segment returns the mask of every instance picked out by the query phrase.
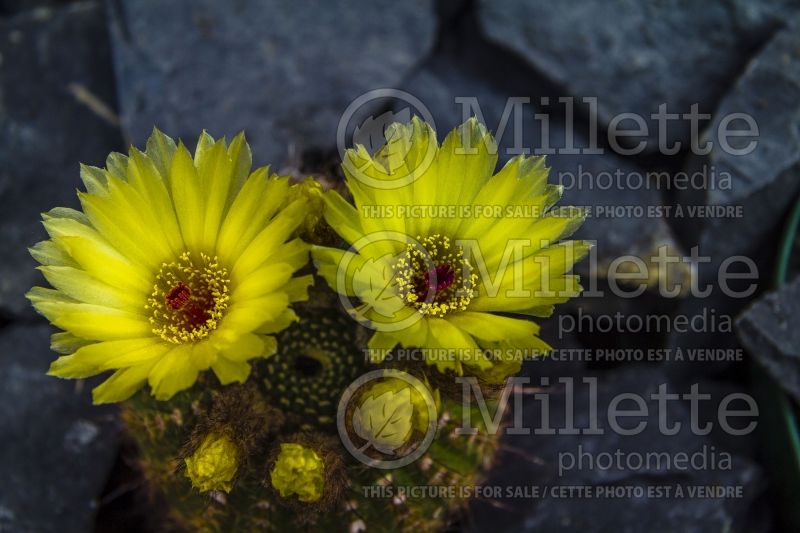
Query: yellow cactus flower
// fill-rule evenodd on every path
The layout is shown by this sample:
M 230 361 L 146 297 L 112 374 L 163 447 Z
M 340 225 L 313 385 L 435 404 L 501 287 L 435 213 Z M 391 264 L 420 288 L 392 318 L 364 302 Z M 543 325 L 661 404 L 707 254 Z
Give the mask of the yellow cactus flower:
M 581 225 L 586 213 L 576 208 L 554 208 L 563 188 L 546 183 L 549 171 L 542 157 L 515 157 L 496 173 L 497 147 L 492 135 L 473 118 L 449 134 L 440 147 L 432 128 L 416 117 L 408 124 L 392 124 L 386 131 L 386 144 L 373 156 L 361 145 L 346 152 L 343 167 L 354 205 L 332 190 L 324 194 L 326 222 L 352 247 L 348 250 L 316 246 L 311 251 L 319 272 L 362 324 L 375 330 L 369 342 L 370 349 L 385 354 L 399 344 L 406 348 L 422 348 L 427 363 L 461 374 L 465 368 L 496 381 L 519 369 L 521 355 L 536 356 L 550 349 L 538 336 L 539 327 L 528 318 L 550 316 L 555 304 L 562 303 L 581 292 L 578 277 L 569 273 L 573 265 L 591 248 L 587 242 L 565 240 Z
M 280 452 L 270 473 L 270 477 L 272 485 L 282 497 L 297 495 L 299 501 L 308 503 L 318 501 L 323 493 L 325 481 L 325 466 L 323 461 L 315 451 L 300 444 L 292 443 L 285 443 L 280 445 Z
M 228 437 L 223 435 L 209 434 L 204 439 L 196 451 L 189 457 L 185 459 L 187 476 L 191 481 L 193 486 L 201 492 L 218 491 L 231 492 L 233 484 L 233 480 L 237 472 L 239 464 L 239 451 L 237 447 Z
M 200 372 L 211 368 L 221 383 L 242 382 L 250 375 L 249 359 L 271 355 L 275 350 L 275 334 L 297 319 L 289 304 L 306 299 L 311 276 L 292 277 L 308 260 L 308 245 L 292 235 L 305 218 L 307 199 L 300 198 L 284 206 L 290 185 L 287 177 L 270 176 L 266 167 L 251 172 L 251 153 L 242 133 L 229 144 L 202 133 L 193 156 L 186 148 L 155 129 L 144 152 L 132 147 L 128 155 L 111 153 L 105 169 L 83 166 L 81 174 L 87 192 L 78 192 L 83 211 L 57 207 L 42 217 L 50 239 L 37 244 L 30 250 L 53 289 L 34 287 L 27 295 L 37 310 L 63 331 L 52 336 L 52 348 L 63 355 L 52 363 L 49 374 L 65 378 L 83 378 L 109 371 L 115 372 L 93 392 L 95 403 L 124 401 L 148 382 L 155 398 L 165 400 L 194 384 Z

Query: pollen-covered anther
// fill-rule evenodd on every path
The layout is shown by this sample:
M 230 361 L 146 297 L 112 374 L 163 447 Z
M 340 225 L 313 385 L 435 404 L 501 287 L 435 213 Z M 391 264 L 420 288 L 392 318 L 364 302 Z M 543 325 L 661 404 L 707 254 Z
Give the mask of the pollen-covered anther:
M 437 234 L 423 238 L 418 236 L 416 242 L 410 243 L 394 264 L 395 278 L 401 296 L 406 303 L 425 315 L 441 317 L 449 312 L 466 310 L 473 296 L 478 277 L 460 245 L 453 244 L 448 237 Z
M 201 254 L 197 261 L 192 258 L 190 252 L 184 252 L 176 261 L 163 264 L 157 276 L 153 291 L 146 306 L 150 313 L 150 321 L 153 327 L 153 332 L 168 341 L 177 344 L 197 341 L 206 337 L 216 328 L 228 305 L 230 297 L 228 291 L 229 280 L 227 270 L 219 265 L 217 258 Z

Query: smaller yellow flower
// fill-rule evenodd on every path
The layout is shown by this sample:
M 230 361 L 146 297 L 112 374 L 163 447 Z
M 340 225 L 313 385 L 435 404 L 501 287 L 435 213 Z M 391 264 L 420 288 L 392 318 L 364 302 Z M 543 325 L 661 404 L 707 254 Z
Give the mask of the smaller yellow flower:
M 279 492 L 282 497 L 297 495 L 299 500 L 307 503 L 314 502 L 320 499 L 323 492 L 325 480 L 325 465 L 321 458 L 314 450 L 295 443 L 284 443 L 270 474 L 273 487 Z
M 187 467 L 186 473 L 195 488 L 202 492 L 217 490 L 228 492 L 232 490 L 233 480 L 239 467 L 239 451 L 236 445 L 227 436 L 215 434 L 208 434 L 197 450 L 189 457 L 185 461 Z
M 555 306 L 579 295 L 582 289 L 572 268 L 591 248 L 590 242 L 569 239 L 587 216 L 586 210 L 556 206 L 564 187 L 548 182 L 549 170 L 543 157 L 516 156 L 497 171 L 497 143 L 485 127 L 473 118 L 448 134 L 439 146 L 434 128 L 415 117 L 407 124 L 391 124 L 385 131 L 386 142 L 373 156 L 360 144 L 344 154 L 343 169 L 352 202 L 333 189 L 324 193 L 324 219 L 349 247 L 311 246 L 317 272 L 346 302 L 350 315 L 375 332 L 367 343 L 372 353 L 385 355 L 398 346 L 422 349 L 426 362 L 442 372 L 476 375 L 496 383 L 519 370 L 522 359 L 542 356 L 551 349 L 540 337 L 540 328 L 530 317 L 551 317 Z

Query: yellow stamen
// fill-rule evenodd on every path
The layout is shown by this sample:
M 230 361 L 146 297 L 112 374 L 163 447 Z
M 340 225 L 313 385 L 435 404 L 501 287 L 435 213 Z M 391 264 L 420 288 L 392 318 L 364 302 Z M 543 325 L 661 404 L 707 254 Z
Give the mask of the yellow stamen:
M 230 298 L 228 291 L 228 271 L 218 263 L 218 258 L 200 254 L 200 262 L 193 261 L 189 252 L 184 252 L 177 261 L 163 264 L 157 276 L 153 291 L 145 307 L 150 311 L 150 319 L 154 333 L 169 342 L 179 344 L 198 341 L 208 336 L 218 325 L 228 305 Z
M 473 271 L 473 267 L 465 257 L 461 246 L 451 244 L 450 239 L 438 233 L 424 238 L 417 236 L 417 242 L 408 244 L 405 252 L 399 257 L 394 266 L 395 278 L 400 294 L 404 301 L 424 315 L 442 317 L 451 311 L 465 311 L 472 298 L 478 277 Z

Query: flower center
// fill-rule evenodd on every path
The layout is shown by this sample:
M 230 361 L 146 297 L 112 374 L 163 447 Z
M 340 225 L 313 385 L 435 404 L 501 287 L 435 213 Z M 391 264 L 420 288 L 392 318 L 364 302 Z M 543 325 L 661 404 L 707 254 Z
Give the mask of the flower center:
M 150 313 L 150 321 L 154 332 L 165 340 L 177 344 L 197 341 L 206 337 L 216 328 L 229 302 L 228 286 L 229 282 L 227 270 L 219 265 L 217 258 L 201 254 L 198 261 L 194 260 L 188 252 L 184 252 L 177 261 L 163 264 L 156 278 L 155 286 L 146 306 Z
M 425 238 L 417 237 L 417 242 L 408 244 L 406 249 L 395 263 L 395 280 L 399 288 L 400 294 L 404 301 L 425 315 L 441 317 L 449 312 L 465 310 L 471 300 L 477 280 L 477 274 L 473 273 L 473 267 L 465 257 L 462 246 L 451 244 L 450 238 L 437 234 Z

